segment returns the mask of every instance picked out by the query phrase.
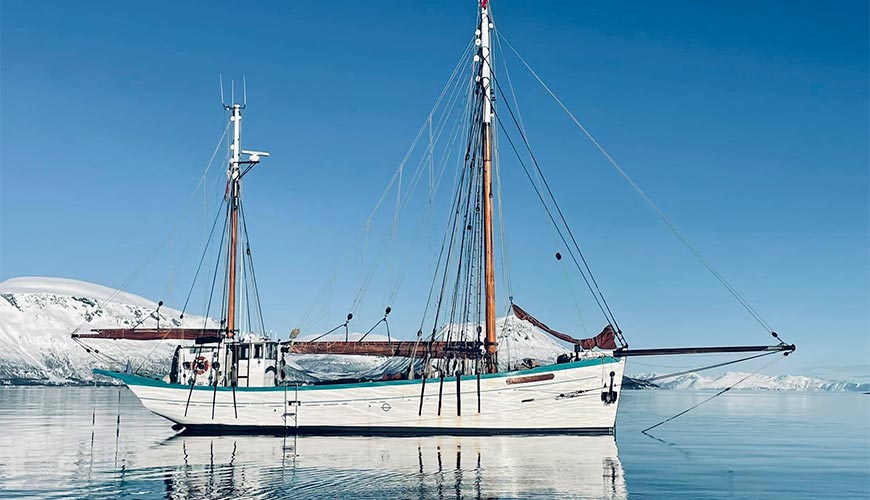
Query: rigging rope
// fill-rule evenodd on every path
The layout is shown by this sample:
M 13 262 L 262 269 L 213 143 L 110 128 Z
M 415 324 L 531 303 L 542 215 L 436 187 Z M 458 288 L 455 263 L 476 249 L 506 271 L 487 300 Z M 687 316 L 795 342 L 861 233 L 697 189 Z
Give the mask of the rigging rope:
M 411 196 L 416 191 L 425 171 L 425 162 L 426 158 L 425 153 L 421 158 L 407 190 L 407 194 L 402 203 L 397 205 L 397 211 L 393 221 L 392 229 L 389 240 L 395 240 L 398 235 L 398 210 L 407 207 Z M 454 103 L 458 101 L 461 78 L 456 78 L 456 83 L 451 89 L 445 108 L 450 110 L 443 113 L 436 127 L 437 131 L 434 139 L 435 143 L 439 141 L 451 116 L 453 116 Z M 376 270 L 386 258 L 386 251 L 382 251 L 366 275 L 349 310 L 357 310 L 361 303 L 374 277 Z M 416 225 L 415 234 L 422 225 L 423 218 Z M 402 191 L 400 184 L 397 191 Z M 454 130 L 458 129 L 454 125 Z
M 628 174 L 621 166 L 604 148 L 547 85 L 503 35 L 499 34 L 506 44 L 535 78 L 570 118 L 581 131 L 634 190 L 660 218 L 666 225 L 691 252 L 731 294 L 747 311 L 766 332 L 773 334 L 774 332 L 771 326 L 700 252 L 677 227 L 667 215 Z
M 250 242 L 242 200 L 240 195 L 239 202 L 240 219 L 241 217 L 245 246 L 245 251 L 243 255 L 243 261 L 247 256 L 247 261 L 249 268 L 250 281 L 252 282 L 254 299 L 256 303 L 256 309 L 260 322 L 261 333 L 265 335 L 265 326 L 257 281 L 254 268 L 253 257 L 250 246 Z
M 420 218 L 409 241 L 409 245 L 415 241 L 418 233 L 423 226 L 427 226 L 434 231 L 435 225 L 430 221 L 434 206 L 434 197 L 442 181 L 455 145 L 460 136 L 459 132 L 465 129 L 467 116 L 463 116 L 462 120 L 458 121 L 449 135 L 442 158 L 439 164 L 437 176 L 434 180 L 434 184 L 430 188 L 428 200 L 425 212 Z M 404 257 L 402 262 L 399 266 L 400 272 L 389 298 L 388 303 L 393 304 L 403 283 L 407 265 L 413 254 L 409 247 L 408 251 L 400 252 Z M 465 109 L 467 113 L 471 104 L 471 97 L 470 93 L 466 97 Z M 459 171 L 462 166 L 461 161 L 457 161 L 455 179 L 459 178 Z M 428 238 L 430 242 L 429 250 L 433 249 L 432 235 L 431 231 Z
M 218 221 L 222 212 L 219 208 L 216 212 L 214 220 L 201 256 L 192 282 L 181 312 L 181 318 L 183 319 L 185 313 L 195 286 L 195 285 L 204 262 Z
M 511 279 L 509 255 L 507 243 L 506 230 L 506 226 L 503 209 L 502 194 L 502 188 L 500 172 L 500 162 L 498 158 L 498 154 L 497 139 L 493 141 L 494 145 L 495 158 L 494 165 L 496 185 L 496 196 L 499 228 L 500 246 L 502 259 L 501 260 L 502 273 L 508 293 L 509 300 L 512 305 L 513 302 L 513 291 Z M 495 138 L 499 134 L 494 134 Z
M 461 55 L 449 78 L 447 83 L 440 94 L 414 140 L 412 144 L 399 166 L 396 173 L 379 200 L 366 223 L 368 225 L 398 175 L 399 188 L 397 191 L 397 196 L 396 211 L 394 215 L 394 225 L 398 220 L 398 216 L 400 207 L 401 183 L 404 166 L 413 151 L 431 119 L 432 116 L 438 107 L 456 75 L 457 75 L 464 60 L 473 44 L 474 38 L 472 38 L 466 46 Z
M 215 268 L 211 282 L 211 286 L 209 294 L 204 317 L 203 330 L 207 329 L 210 310 L 213 298 L 214 289 L 215 289 L 217 275 L 221 262 L 220 255 L 215 264 Z M 226 204 L 224 229 L 222 233 L 221 239 L 218 245 L 219 248 L 223 246 L 225 240 L 230 219 L 229 215 L 231 209 L 229 203 Z M 221 319 L 221 327 L 223 326 L 223 322 Z
M 724 394 L 749 378 L 759 373 L 785 358 L 790 353 L 786 352 L 782 357 L 775 359 L 758 370 L 756 372 L 748 374 L 733 384 L 725 388 L 708 398 L 675 415 L 642 430 L 641 433 L 645 434 L 652 437 L 648 432 L 685 414 L 714 399 Z
M 179 227 L 181 218 L 177 218 L 168 235 L 162 241 L 122 283 L 120 287 L 116 288 L 108 297 L 101 301 L 97 301 L 97 311 L 101 310 L 106 303 L 110 302 L 119 294 L 127 288 L 163 249 L 173 238 Z M 196 195 L 205 179 L 220 146 L 223 141 L 229 127 L 228 122 L 223 131 L 211 158 L 205 168 L 199 182 L 187 200 L 188 205 Z M 90 320 L 85 319 L 70 334 L 78 333 Z
M 622 343 L 626 344 L 621 330 L 609 305 L 606 300 L 578 243 L 568 223 L 560 206 L 556 200 L 554 194 L 541 169 L 536 157 L 532 151 L 527 137 L 521 127 L 510 105 L 505 103 L 514 124 L 520 134 L 530 158 L 534 165 L 536 171 L 545 188 L 551 202 L 556 209 L 563 226 L 566 230 L 573 246 L 580 258 L 589 277 L 587 284 L 592 294 L 597 296 L 596 300 L 600 298 L 599 306 L 603 305 L 606 310 L 605 316 L 615 328 L 617 336 Z M 570 246 L 558 228 L 558 224 L 553 220 L 568 250 L 576 264 L 576 259 Z M 534 187 L 542 202 L 546 205 L 538 187 Z M 501 93 L 501 88 L 498 80 L 494 79 L 497 88 Z M 513 143 L 508 136 L 508 138 L 513 148 Z M 547 207 L 548 214 L 552 217 Z M 530 181 L 534 182 L 529 175 Z M 503 128 L 507 136 L 507 131 Z M 524 163 L 522 168 L 526 168 Z
M 503 55 L 501 55 L 502 47 L 500 37 L 497 31 L 494 38 L 499 48 L 498 53 L 501 57 L 502 65 L 514 107 L 516 111 L 516 119 L 518 123 L 518 128 L 522 135 L 528 138 L 528 134 L 526 130 L 519 103 L 512 81 L 507 63 Z M 567 270 L 563 267 L 562 275 L 564 277 L 574 305 L 582 331 L 587 335 L 587 329 L 575 291 Z M 499 191 L 499 202 L 501 205 L 501 194 Z M 508 259 L 505 253 L 504 259 Z M 501 218 L 501 207 L 499 211 Z M 498 166 L 496 172 L 498 176 Z M 498 154 L 498 148 L 495 153 Z M 539 183 L 542 180 L 538 179 Z
M 107 354 L 103 353 L 97 349 L 89 346 L 80 339 L 75 337 L 71 337 L 76 343 L 99 362 L 109 364 L 113 363 L 119 365 L 124 365 L 120 361 L 113 357 Z M 103 359 L 99 358 L 102 356 Z
M 650 378 L 638 379 L 643 382 L 651 382 L 656 380 L 660 380 L 677 377 L 678 376 L 707 370 L 725 366 L 742 362 L 778 353 L 778 351 L 770 351 L 755 355 L 744 357 L 739 359 L 690 369 L 663 375 L 657 375 Z
M 533 178 L 504 126 L 499 120 L 498 123 L 504 133 L 522 168 L 532 185 L 547 214 L 566 248 L 574 263 L 583 278 L 595 301 L 608 323 L 612 323 L 612 320 L 608 314 L 608 309 L 605 308 L 600 299 L 582 268 L 566 238 L 551 211 L 547 205 L 537 185 L 535 185 Z
M 325 336 L 330 334 L 341 328 L 345 327 L 345 328 L 349 325 L 350 318 L 348 318 L 345 322 L 326 332 L 308 341 L 309 342 L 314 342 L 324 337 Z
M 220 255 L 215 264 L 215 269 L 209 294 L 204 319 L 203 330 L 207 329 L 210 309 L 213 298 L 213 294 L 217 280 L 217 273 L 220 268 L 221 260 Z M 230 222 L 230 218 L 232 207 L 230 203 L 226 203 L 224 231 L 222 231 L 222 236 L 218 247 L 222 247 L 227 235 Z M 197 370 L 193 370 L 193 375 L 185 407 L 184 415 L 186 416 L 188 411 L 190 402 L 196 381 L 197 375 Z M 194 359 L 198 358 L 202 352 L 203 344 L 200 344 Z M 229 263 L 227 261 L 227 267 L 225 275 L 225 283 L 223 289 L 226 290 L 226 274 L 228 274 L 228 267 Z M 232 381 L 233 391 L 233 397 L 235 398 L 235 381 Z M 220 323 L 220 327 L 223 328 L 224 323 L 223 318 Z M 221 309 L 223 310 L 223 298 Z M 234 409 L 235 407 L 235 399 L 234 400 Z
M 194 193 L 188 202 L 192 202 L 197 190 L 202 186 L 204 196 L 203 199 L 207 200 L 206 184 L 208 173 L 212 166 L 215 160 L 229 129 L 230 122 L 226 121 L 223 132 L 196 186 Z M 182 259 L 178 258 L 173 266 L 169 277 L 169 281 L 164 296 L 167 299 L 172 299 L 175 281 L 182 263 Z M 178 255 L 185 255 L 192 242 L 193 238 L 184 238 L 184 243 Z M 170 239 L 168 243 L 170 246 L 170 254 L 172 251 L 171 246 L 174 240 Z M 222 172 L 218 172 L 218 176 L 222 174 Z
M 357 236 L 354 244 L 349 246 L 347 252 L 342 258 L 324 285 L 318 292 L 303 314 L 298 323 L 303 327 L 321 319 L 323 315 L 314 320 L 310 319 L 316 308 L 331 291 L 335 282 L 338 272 L 353 253 L 353 247 L 365 236 L 372 221 L 395 183 L 411 153 L 414 149 L 428 126 L 429 118 L 437 109 L 446 93 L 450 89 L 456 74 L 459 70 L 473 45 L 474 36 L 463 49 L 450 77 L 445 84 L 438 98 L 420 128 L 408 151 L 394 174 L 383 191 Z
M 443 296 L 446 279 L 446 272 L 447 267 L 453 247 L 453 241 L 455 234 L 455 225 L 458 218 L 459 208 L 461 201 L 459 195 L 459 190 L 465 175 L 467 169 L 463 168 L 460 176 L 455 188 L 456 192 L 451 203 L 452 210 L 448 222 L 448 227 L 453 226 L 453 231 L 445 232 L 442 242 L 432 281 L 420 325 L 420 331 L 422 331 L 429 309 L 435 288 L 437 283 L 445 248 L 447 249 L 447 256 L 444 269 L 444 276 L 435 315 L 432 336 L 433 341 L 437 325 L 441 300 L 441 296 Z M 448 236 L 450 236 L 449 241 L 448 245 Z
M 482 147 L 483 99 L 480 84 L 473 79 L 469 86 L 475 105 L 468 110 L 469 125 L 462 173 L 456 185 L 446 232 L 434 278 L 421 326 L 425 321 L 434 287 L 440 279 L 441 284 L 438 296 L 430 340 L 441 337 L 447 342 L 480 339 L 481 329 L 484 265 L 485 257 L 482 209 L 484 198 Z M 466 361 L 451 357 L 437 360 L 439 379 L 451 374 L 458 376 L 469 371 Z M 487 63 L 476 56 L 474 66 L 479 74 L 480 65 Z M 441 315 L 445 314 L 445 326 L 439 327 Z M 448 286 L 448 281 L 451 272 L 456 274 Z M 480 367 L 476 361 L 473 366 Z M 446 247 L 446 259 L 443 251 Z

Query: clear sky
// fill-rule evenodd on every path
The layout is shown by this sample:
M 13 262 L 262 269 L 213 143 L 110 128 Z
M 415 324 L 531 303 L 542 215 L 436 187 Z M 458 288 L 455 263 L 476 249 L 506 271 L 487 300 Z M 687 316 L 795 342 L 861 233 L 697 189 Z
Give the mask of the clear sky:
M 341 323 L 361 285 L 362 271 L 377 261 L 372 249 L 385 248 L 383 261 L 355 312 L 362 330 L 379 318 L 385 303 L 394 305 L 393 333 L 409 339 L 415 332 L 430 281 L 431 243 L 402 256 L 383 241 L 383 223 L 361 242 L 356 235 L 416 133 L 474 28 L 475 2 L 87 2 L 6 0 L 0 4 L 0 163 L 0 279 L 29 275 L 60 276 L 119 287 L 144 261 L 148 263 L 127 290 L 180 308 L 188 291 L 216 198 L 223 190 L 220 164 L 210 170 L 207 197 L 193 191 L 224 127 L 217 80 L 247 77 L 246 146 L 270 150 L 273 156 L 246 179 L 247 209 L 267 327 L 284 337 L 316 302 L 319 313 L 305 324 L 309 334 Z M 775 372 L 870 374 L 868 336 L 868 6 L 866 1 L 816 2 L 528 2 L 493 0 L 497 26 L 586 125 L 699 248 L 787 340 L 800 346 L 795 356 Z M 768 342 L 762 331 L 592 148 L 514 59 L 507 58 L 533 145 L 632 347 Z M 582 296 L 581 281 L 552 256 L 560 248 L 518 167 L 502 144 L 505 211 L 515 300 L 559 330 L 583 333 L 570 291 Z M 587 331 L 595 334 L 603 321 L 584 297 L 579 305 Z M 204 292 L 198 290 L 190 310 L 204 312 Z M 329 292 L 314 300 L 334 271 L 337 277 Z M 391 301 L 399 277 L 402 291 Z M 443 210 L 433 220 L 443 225 Z

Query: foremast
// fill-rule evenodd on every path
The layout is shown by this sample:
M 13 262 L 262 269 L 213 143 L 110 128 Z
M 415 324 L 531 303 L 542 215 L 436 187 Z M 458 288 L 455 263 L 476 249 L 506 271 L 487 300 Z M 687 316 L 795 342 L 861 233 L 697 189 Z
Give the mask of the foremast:
M 241 134 L 242 111 L 247 105 L 234 103 L 230 105 L 224 105 L 225 109 L 231 112 L 230 120 L 233 125 L 233 141 L 230 146 L 231 156 L 227 172 L 228 178 L 227 190 L 229 215 L 229 237 L 227 295 L 226 328 L 225 333 L 226 337 L 231 339 L 235 336 L 236 330 L 237 291 L 238 287 L 237 272 L 239 267 L 238 248 L 240 243 L 239 234 L 239 221 L 241 186 L 241 179 L 251 168 L 260 162 L 260 157 L 267 157 L 270 153 L 259 151 L 247 151 L 242 149 Z M 242 160 L 242 154 L 246 155 L 247 159 Z M 242 165 L 246 167 L 243 172 Z
M 232 112 L 230 119 L 233 124 L 233 142 L 230 147 L 232 155 L 230 161 L 228 171 L 228 187 L 230 218 L 230 232 L 229 239 L 230 243 L 228 259 L 229 277 L 228 275 L 227 327 L 226 334 L 227 338 L 233 338 L 235 333 L 236 294 L 237 284 L 236 276 L 237 272 L 238 222 L 241 171 L 240 166 L 242 105 L 235 103 L 230 106 L 224 106 Z
M 485 332 L 486 368 L 489 373 L 497 372 L 497 350 L 494 267 L 492 173 L 492 120 L 493 114 L 491 81 L 492 77 L 491 54 L 491 39 L 490 34 L 491 24 L 488 5 L 488 0 L 482 0 L 480 5 L 481 9 L 480 24 L 477 32 L 480 51 L 479 82 L 483 98 L 483 108 L 481 130 L 483 169 L 482 181 L 484 244 L 485 302 Z

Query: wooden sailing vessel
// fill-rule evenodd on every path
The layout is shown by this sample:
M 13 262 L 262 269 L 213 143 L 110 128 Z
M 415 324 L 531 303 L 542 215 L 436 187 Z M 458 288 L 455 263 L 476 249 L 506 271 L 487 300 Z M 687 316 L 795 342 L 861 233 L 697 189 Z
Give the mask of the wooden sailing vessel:
M 450 217 L 451 232 L 443 267 L 443 277 L 431 336 L 424 338 L 421 329 L 416 340 L 362 342 L 355 340 L 297 341 L 298 329 L 284 342 L 241 331 L 237 323 L 238 273 L 245 265 L 240 263 L 241 180 L 267 153 L 241 149 L 241 123 L 244 104 L 227 105 L 233 130 L 226 196 L 227 282 L 222 326 L 218 329 L 99 330 L 74 336 L 82 340 L 120 338 L 146 340 L 175 339 L 194 343 L 177 347 L 168 380 L 156 380 L 129 373 L 96 369 L 97 373 L 122 380 L 149 410 L 170 420 L 189 432 L 251 432 L 408 435 L 433 434 L 550 433 L 613 434 L 626 357 L 635 355 L 679 354 L 699 352 L 790 352 L 795 346 L 788 345 L 630 350 L 597 284 L 590 288 L 609 325 L 596 337 L 579 340 L 552 329 L 514 304 L 515 317 L 575 346 L 575 352 L 542 366 L 500 370 L 497 336 L 493 215 L 493 171 L 496 116 L 493 96 L 498 85 L 493 72 L 492 21 L 487 0 L 481 3 L 473 45 L 473 77 L 469 82 L 465 161 Z M 304 385 L 287 377 L 286 359 L 311 354 L 360 355 L 407 358 L 407 369 L 378 380 L 349 379 Z M 568 252 L 584 279 L 592 275 L 575 242 Z M 456 271 L 452 307 L 445 298 L 448 268 Z

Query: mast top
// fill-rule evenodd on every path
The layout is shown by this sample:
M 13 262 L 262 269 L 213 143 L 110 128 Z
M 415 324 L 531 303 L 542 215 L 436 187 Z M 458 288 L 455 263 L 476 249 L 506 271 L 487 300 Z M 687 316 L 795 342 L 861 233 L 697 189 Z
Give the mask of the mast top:
M 481 0 L 481 12 L 480 25 L 477 32 L 478 36 L 476 44 L 480 46 L 480 55 L 481 61 L 480 76 L 480 83 L 484 93 L 483 123 L 487 124 L 491 123 L 492 115 L 492 103 L 491 80 L 492 75 L 490 35 L 490 29 L 494 27 L 489 17 L 488 0 Z

